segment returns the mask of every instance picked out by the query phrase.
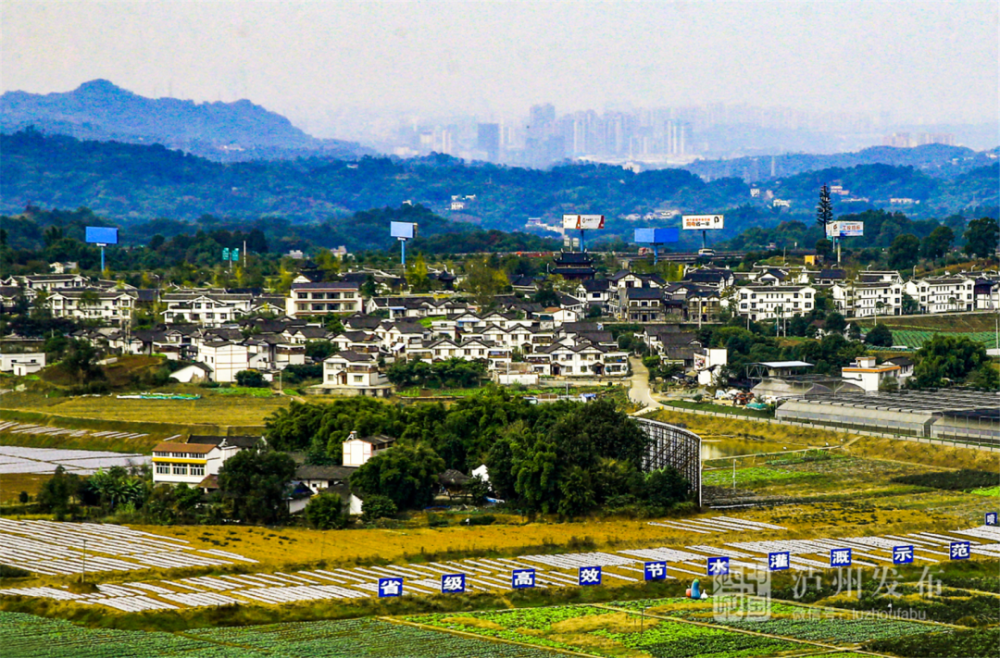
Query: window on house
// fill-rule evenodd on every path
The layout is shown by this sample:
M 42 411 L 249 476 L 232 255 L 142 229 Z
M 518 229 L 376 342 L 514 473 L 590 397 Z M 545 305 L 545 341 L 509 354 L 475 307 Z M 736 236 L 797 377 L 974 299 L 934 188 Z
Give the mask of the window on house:
M 173 464 L 172 471 L 173 475 L 187 475 L 187 464 Z
M 195 476 L 204 476 L 205 472 L 205 467 L 202 465 L 192 465 L 190 469 L 190 475 Z
M 156 474 L 170 474 L 170 464 L 158 463 L 156 465 Z

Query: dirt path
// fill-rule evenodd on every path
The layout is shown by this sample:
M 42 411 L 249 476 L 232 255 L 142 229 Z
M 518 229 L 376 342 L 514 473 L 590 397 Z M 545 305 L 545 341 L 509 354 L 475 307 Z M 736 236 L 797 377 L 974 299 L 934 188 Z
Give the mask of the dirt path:
M 630 364 L 632 375 L 630 381 L 629 397 L 632 402 L 644 407 L 632 415 L 643 415 L 663 408 L 663 405 L 652 398 L 648 382 L 649 376 L 649 372 L 647 368 L 638 357 L 630 357 Z

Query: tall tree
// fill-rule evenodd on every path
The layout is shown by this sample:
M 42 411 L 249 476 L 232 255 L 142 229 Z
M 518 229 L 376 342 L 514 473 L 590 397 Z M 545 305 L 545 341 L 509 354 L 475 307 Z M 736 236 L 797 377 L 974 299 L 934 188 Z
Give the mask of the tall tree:
M 995 254 L 1000 240 L 1000 227 L 997 219 L 986 217 L 970 221 L 964 235 L 966 242 L 964 249 L 966 253 L 982 258 L 988 258 Z
M 824 184 L 821 188 L 819 198 L 819 202 L 817 206 L 817 223 L 823 231 L 824 235 L 826 226 L 833 221 L 833 212 L 829 187 Z
M 888 262 L 890 267 L 894 269 L 909 269 L 916 265 L 919 255 L 920 242 L 918 238 L 911 234 L 904 234 L 896 237 L 893 241 L 888 251 Z
M 427 293 L 430 289 L 430 282 L 427 265 L 422 255 L 418 254 L 407 266 L 405 276 L 408 285 L 413 293 Z
M 401 509 L 423 508 L 433 501 L 437 477 L 445 468 L 444 460 L 426 444 L 419 443 L 412 445 L 397 445 L 371 458 L 350 477 L 351 484 L 364 494 L 373 494 L 387 496 Z
M 482 309 L 491 305 L 495 296 L 502 292 L 510 285 L 507 276 L 502 270 L 492 267 L 486 258 L 473 258 L 466 262 L 465 267 L 466 278 L 459 287 L 471 294 L 476 302 Z
M 925 258 L 934 259 L 943 257 L 950 249 L 955 237 L 953 230 L 947 226 L 942 225 L 935 228 L 928 236 L 924 238 L 922 246 L 922 254 Z
M 288 513 L 285 496 L 287 486 L 295 474 L 295 462 L 287 454 L 267 449 L 243 449 L 225 462 L 220 469 L 218 480 L 221 494 L 231 507 L 232 513 L 235 518 L 245 522 L 270 524 L 287 519 Z

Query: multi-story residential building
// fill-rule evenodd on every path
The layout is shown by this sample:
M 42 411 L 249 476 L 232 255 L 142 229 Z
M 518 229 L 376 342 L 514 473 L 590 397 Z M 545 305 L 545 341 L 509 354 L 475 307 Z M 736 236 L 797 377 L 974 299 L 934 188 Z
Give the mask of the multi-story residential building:
M 278 312 L 284 312 L 285 300 L 279 296 L 256 294 L 249 292 L 235 292 L 223 289 L 194 290 L 184 289 L 161 293 L 160 301 L 166 305 L 163 315 L 165 323 L 192 323 L 207 326 L 219 326 L 232 323 L 242 317 L 267 306 Z
M 837 310 L 844 315 L 850 317 L 861 317 L 895 315 L 900 315 L 902 311 L 902 303 L 903 285 L 897 274 L 897 279 L 856 280 L 852 282 L 835 284 L 830 287 L 831 296 Z
M 218 475 L 223 463 L 243 449 L 248 449 L 264 441 L 261 437 L 251 436 L 233 436 L 229 437 L 192 435 L 187 443 L 173 442 L 160 442 L 153 450 L 153 484 L 179 484 L 183 483 L 196 487 L 215 488 L 204 482 Z
M 357 313 L 362 311 L 362 300 L 359 283 L 347 281 L 323 282 L 293 283 L 289 295 L 286 299 L 286 315 L 293 318 L 336 313 Z
M 1000 310 L 1000 280 L 987 278 L 976 278 L 974 288 L 975 310 L 991 310 L 996 311 Z
M 729 269 L 705 267 L 690 270 L 685 274 L 682 280 L 703 287 L 713 288 L 720 291 L 734 284 L 736 280 L 733 272 Z
M 395 443 L 396 439 L 383 435 L 359 438 L 356 431 L 352 431 L 342 445 L 343 452 L 342 463 L 345 467 L 361 467 L 372 457 L 392 447 Z
M 329 356 L 323 363 L 323 384 L 319 387 L 326 392 L 348 395 L 364 396 L 368 395 L 376 397 L 388 395 L 391 389 L 387 377 L 380 372 L 376 355 L 345 351 Z
M 664 290 L 660 288 L 624 288 L 619 290 L 619 302 L 618 306 L 621 312 L 619 317 L 624 321 L 633 323 L 662 322 L 666 319 L 666 309 L 664 303 Z
M 740 315 L 754 321 L 784 318 L 805 314 L 813 310 L 815 303 L 816 289 L 807 285 L 782 286 L 774 285 L 746 285 L 736 288 L 736 296 L 731 305 L 735 306 L 735 311 Z
M 250 352 L 247 345 L 226 341 L 218 341 L 216 342 L 202 342 L 197 345 L 197 360 L 211 369 L 211 380 L 220 383 L 231 383 L 236 381 L 236 374 L 241 371 L 249 369 Z
M 58 288 L 51 292 L 46 302 L 54 317 L 66 317 L 82 320 L 99 320 L 116 324 L 129 319 L 135 306 L 137 296 L 134 290 L 107 290 L 91 288 Z
M 905 292 L 915 300 L 921 313 L 938 313 L 976 310 L 976 303 L 974 291 L 976 283 L 974 279 L 961 276 L 940 276 L 908 281 L 905 285 Z
M 860 387 L 867 393 L 879 391 L 881 383 L 890 378 L 895 378 L 898 385 L 900 378 L 901 367 L 895 363 L 887 362 L 876 366 L 876 356 L 861 356 L 856 358 L 855 362 L 846 367 L 842 368 L 842 379 Z
M 690 291 L 685 301 L 686 305 L 686 315 L 689 321 L 696 322 L 718 322 L 722 311 L 722 300 L 719 290 L 706 289 Z
M 87 277 L 77 274 L 40 274 L 38 275 L 28 275 L 21 277 L 11 277 L 8 281 L 4 281 L 2 285 L 20 285 L 29 290 L 50 292 L 55 290 L 82 289 L 90 285 Z
M 585 342 L 572 345 L 554 344 L 543 351 L 549 358 L 549 373 L 543 373 L 555 376 L 585 377 L 602 376 L 625 376 L 628 370 L 628 354 L 616 348 L 610 348 Z M 541 354 L 531 355 L 537 359 Z

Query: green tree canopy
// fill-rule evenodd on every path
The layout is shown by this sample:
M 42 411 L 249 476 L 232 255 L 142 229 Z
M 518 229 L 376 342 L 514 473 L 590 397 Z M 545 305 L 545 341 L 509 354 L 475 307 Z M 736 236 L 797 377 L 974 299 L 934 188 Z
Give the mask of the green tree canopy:
M 340 495 L 330 491 L 326 491 L 311 499 L 304 511 L 307 522 L 313 527 L 321 530 L 340 529 L 347 525 L 347 517 L 344 511 L 344 505 Z
M 868 332 L 865 337 L 865 343 L 872 346 L 888 347 L 893 344 L 893 336 L 891 330 L 884 324 L 876 324 L 871 331 Z
M 985 365 L 989 366 L 989 359 L 984 345 L 965 336 L 952 336 L 948 334 L 940 333 L 935 335 L 916 352 L 917 361 L 911 381 L 919 388 L 939 387 L 949 383 L 961 382 L 972 373 Z
M 917 262 L 920 251 L 920 242 L 918 238 L 911 234 L 903 234 L 895 237 L 888 251 L 888 258 L 889 266 L 894 269 L 911 269 Z
M 951 247 L 955 237 L 954 232 L 950 227 L 943 225 L 934 229 L 928 236 L 924 238 L 922 245 L 922 255 L 926 258 L 934 259 L 942 257 L 947 254 Z
M 966 253 L 982 258 L 992 257 L 996 252 L 1000 238 L 1000 229 L 997 218 L 983 217 L 970 222 L 964 235 L 966 242 L 964 249 Z
M 268 449 L 253 448 L 239 451 L 222 465 L 218 477 L 220 491 L 234 518 L 250 523 L 270 524 L 285 520 L 289 516 L 285 498 L 287 488 L 295 473 L 295 462 L 287 454 Z
M 428 505 L 432 502 L 438 482 L 437 477 L 445 468 L 445 462 L 426 444 L 398 444 L 372 457 L 351 476 L 351 486 L 364 494 L 382 495 L 391 499 L 399 509 L 419 509 Z

